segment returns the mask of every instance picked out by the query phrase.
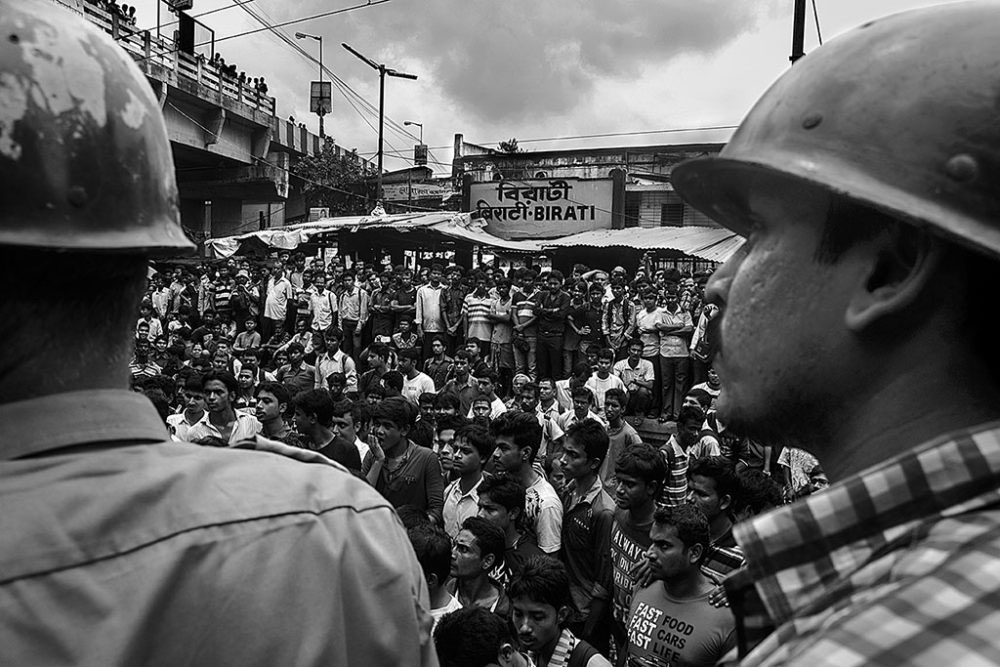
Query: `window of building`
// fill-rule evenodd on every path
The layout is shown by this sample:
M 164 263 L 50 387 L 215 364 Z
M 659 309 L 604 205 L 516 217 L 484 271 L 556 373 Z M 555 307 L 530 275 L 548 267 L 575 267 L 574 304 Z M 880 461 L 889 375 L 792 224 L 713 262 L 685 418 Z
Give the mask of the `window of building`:
M 666 200 L 661 206 L 661 217 L 660 222 L 661 226 L 666 226 L 681 227 L 684 223 L 684 215 L 685 205 L 679 196 L 673 192 L 667 192 Z

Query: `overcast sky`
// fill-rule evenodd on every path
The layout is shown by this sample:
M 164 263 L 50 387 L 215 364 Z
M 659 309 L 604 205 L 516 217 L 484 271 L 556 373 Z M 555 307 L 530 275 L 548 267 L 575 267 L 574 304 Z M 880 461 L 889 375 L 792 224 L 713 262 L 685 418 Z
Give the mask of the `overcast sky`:
M 342 146 L 373 157 L 377 149 L 378 73 L 340 46 L 344 41 L 373 60 L 418 76 L 418 81 L 386 77 L 385 117 L 400 126 L 406 119 L 424 124 L 423 138 L 431 152 L 430 165 L 438 174 L 449 171 L 454 133 L 462 133 L 469 142 L 495 147 L 500 140 L 516 137 L 525 150 L 726 141 L 732 130 L 657 132 L 665 130 L 736 125 L 767 86 L 789 66 L 793 1 L 787 0 L 391 0 L 365 7 L 366 0 L 254 0 L 248 5 L 276 24 L 361 4 L 357 9 L 280 28 L 292 37 L 297 30 L 323 36 L 324 65 L 377 111 L 367 111 L 357 99 L 350 100 L 335 87 L 333 113 L 326 117 L 326 132 Z M 265 76 L 281 117 L 292 115 L 317 131 L 317 116 L 308 113 L 308 82 L 318 76 L 318 67 L 267 31 L 219 42 L 216 49 L 250 76 Z M 924 0 L 815 0 L 824 42 L 867 20 L 906 9 L 941 3 Z M 192 15 L 227 6 L 200 19 L 215 31 L 216 40 L 261 26 L 232 0 L 195 0 Z M 419 127 L 396 128 L 386 124 L 384 168 L 392 170 L 409 166 Z M 140 28 L 157 24 L 154 0 L 136 0 Z M 811 3 L 807 13 L 806 52 L 819 45 Z M 315 58 L 318 43 L 307 39 L 296 42 Z M 564 140 L 551 139 L 605 134 L 618 136 Z

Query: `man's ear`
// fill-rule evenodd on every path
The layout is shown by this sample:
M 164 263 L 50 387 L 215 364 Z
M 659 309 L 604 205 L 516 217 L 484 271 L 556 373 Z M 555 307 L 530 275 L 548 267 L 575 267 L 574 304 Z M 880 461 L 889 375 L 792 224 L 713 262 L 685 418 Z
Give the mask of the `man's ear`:
M 732 505 L 732 496 L 729 494 L 725 494 L 720 497 L 719 506 L 721 511 L 725 511 L 729 509 Z
M 570 608 L 567 606 L 561 606 L 557 612 L 557 624 L 561 627 L 566 623 L 570 616 L 571 612 Z
M 863 285 L 858 284 L 848 304 L 844 322 L 850 331 L 858 334 L 911 307 L 928 287 L 941 264 L 945 250 L 944 245 L 924 230 L 916 229 L 901 223 L 897 229 L 870 242 L 872 246 Z
M 693 544 L 689 549 L 689 559 L 692 564 L 698 563 L 701 560 L 704 550 L 703 546 L 700 544 Z
M 515 647 L 510 642 L 506 642 L 501 645 L 497 658 L 497 663 L 502 667 L 507 667 L 514 664 L 514 656 L 517 651 Z

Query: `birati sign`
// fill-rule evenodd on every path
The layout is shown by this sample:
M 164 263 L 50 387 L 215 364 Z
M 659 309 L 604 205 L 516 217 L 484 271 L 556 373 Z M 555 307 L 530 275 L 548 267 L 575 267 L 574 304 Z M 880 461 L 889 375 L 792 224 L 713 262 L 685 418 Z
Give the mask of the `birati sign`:
M 612 228 L 612 204 L 614 181 L 609 179 L 558 178 L 554 179 L 509 180 L 469 184 L 470 211 L 485 221 L 487 232 L 506 239 L 555 238 L 591 230 Z

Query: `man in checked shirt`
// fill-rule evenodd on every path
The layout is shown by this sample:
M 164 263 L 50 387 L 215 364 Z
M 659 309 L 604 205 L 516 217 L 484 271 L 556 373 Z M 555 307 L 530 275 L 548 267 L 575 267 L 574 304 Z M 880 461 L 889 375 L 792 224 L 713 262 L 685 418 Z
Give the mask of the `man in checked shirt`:
M 688 203 L 747 238 L 745 246 L 710 279 L 705 297 L 722 308 L 711 332 L 719 342 L 714 364 L 722 381 L 717 414 L 728 426 L 748 436 L 803 447 L 824 462 L 834 483 L 829 489 L 734 527 L 748 566 L 726 578 L 726 593 L 736 615 L 742 665 L 1000 665 L 1000 404 L 1000 361 L 990 305 L 1000 280 L 1000 124 L 996 113 L 1000 90 L 1000 3 L 962 2 L 916 10 L 873 21 L 826 44 L 796 63 L 756 104 L 720 155 L 680 164 L 672 173 L 673 186 Z

